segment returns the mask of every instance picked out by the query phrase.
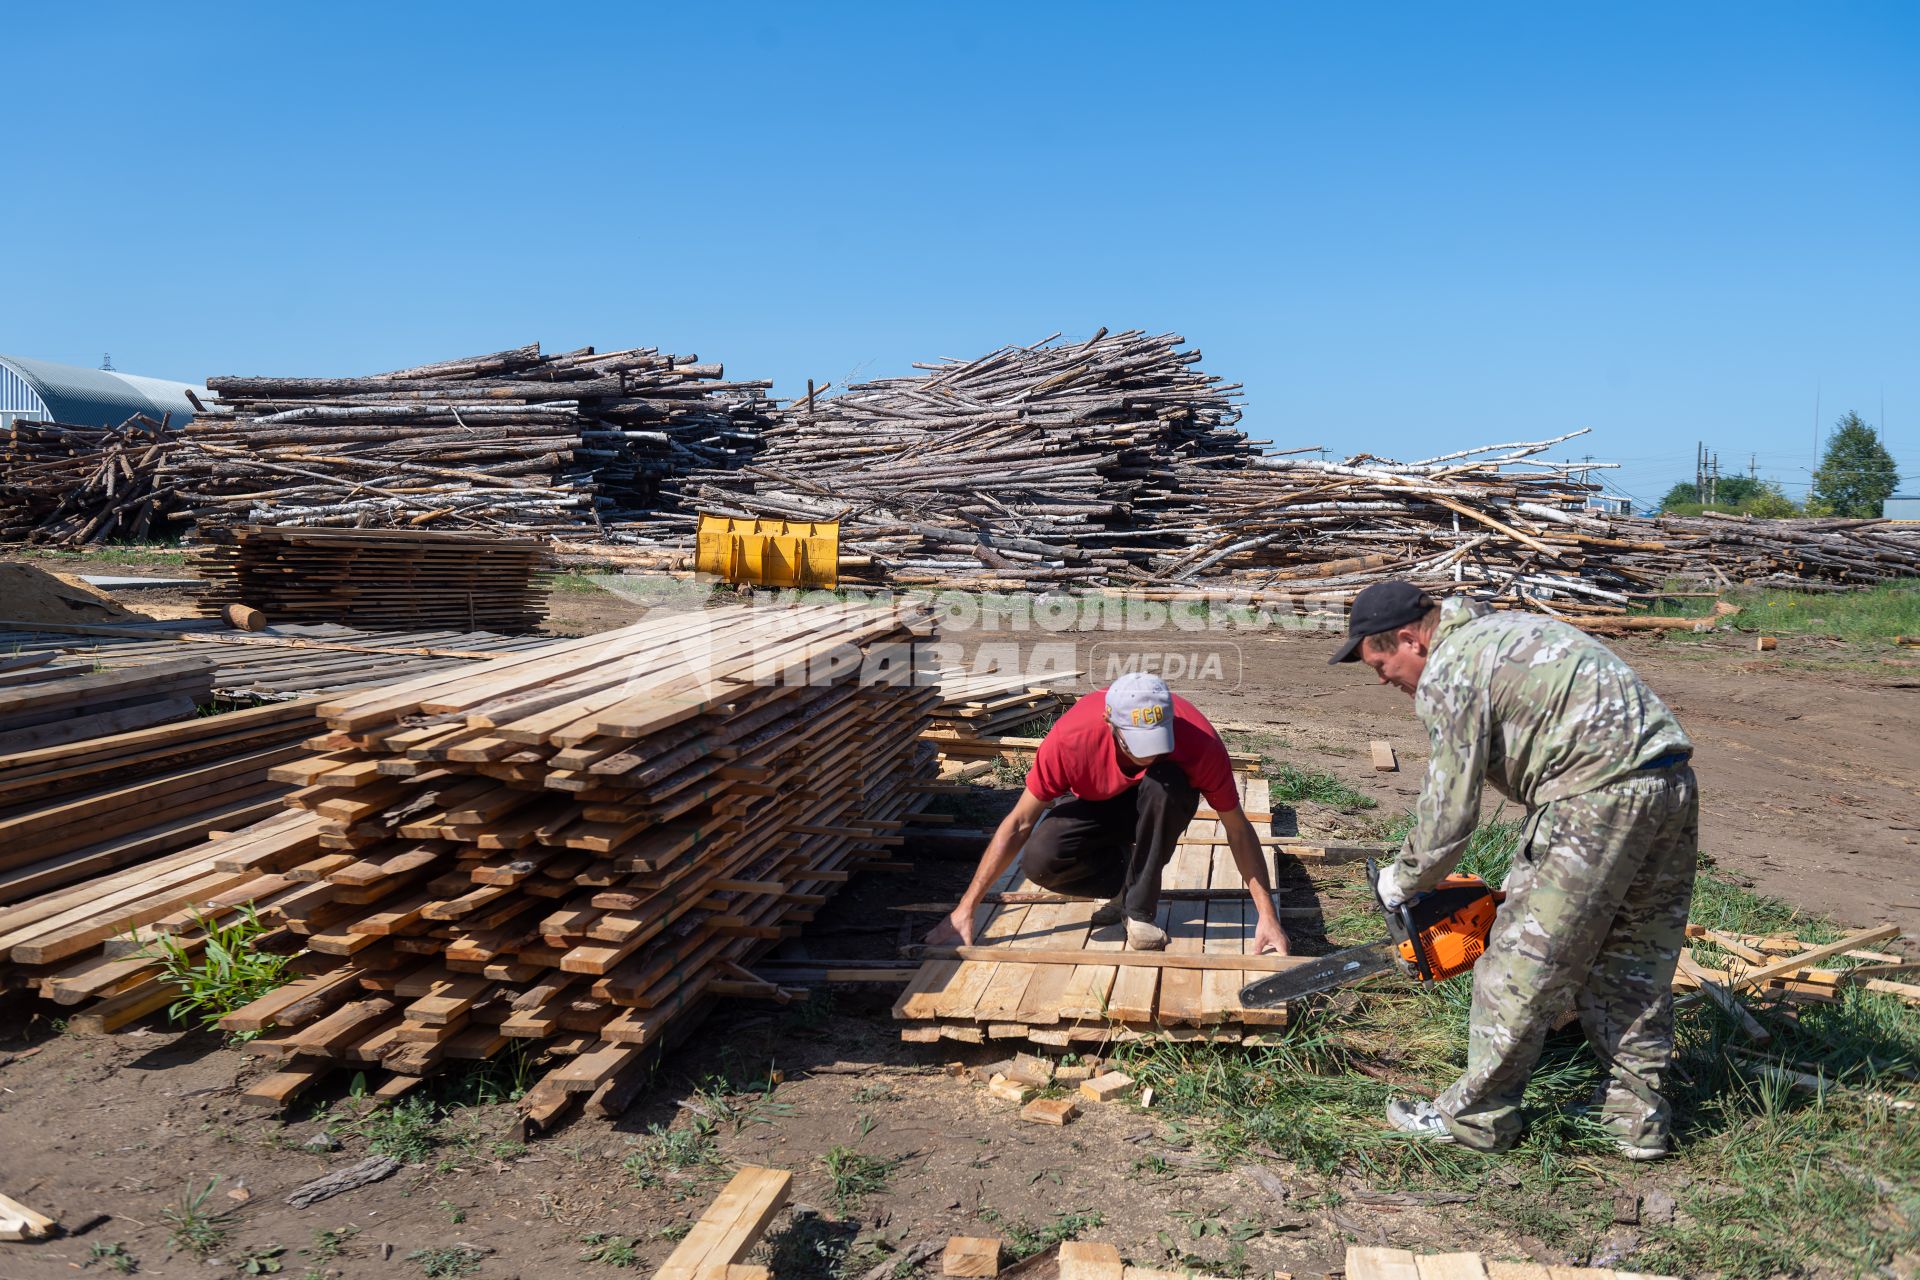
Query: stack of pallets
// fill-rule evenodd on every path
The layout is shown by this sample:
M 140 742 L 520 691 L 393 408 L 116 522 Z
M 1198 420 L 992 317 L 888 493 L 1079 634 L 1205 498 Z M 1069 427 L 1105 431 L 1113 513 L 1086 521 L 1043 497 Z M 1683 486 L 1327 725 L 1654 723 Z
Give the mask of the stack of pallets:
M 209 580 L 198 596 L 203 613 L 218 617 L 227 605 L 238 603 L 258 609 L 274 622 L 334 622 L 378 629 L 446 627 L 507 632 L 527 631 L 537 627 L 546 615 L 545 594 L 534 575 L 548 564 L 545 540 L 434 531 L 245 526 L 229 530 L 209 529 L 210 544 L 195 566 Z
M 275 771 L 297 786 L 285 814 L 195 851 L 191 863 L 169 869 L 178 889 L 127 902 L 111 930 L 196 931 L 189 904 L 229 916 L 250 901 L 275 935 L 267 945 L 304 947 L 299 980 L 228 1016 L 227 1028 L 266 1032 L 248 1046 L 280 1067 L 247 1095 L 274 1106 L 336 1066 L 385 1069 L 389 1092 L 405 1088 L 448 1060 L 491 1058 L 517 1040 L 558 1062 L 529 1098 L 530 1109 L 626 1086 L 673 1018 L 711 995 L 784 996 L 744 967 L 887 846 L 926 796 L 934 752 L 919 740 L 938 692 L 910 685 L 913 643 L 931 628 L 917 607 L 739 608 L 665 617 L 599 636 L 557 642 L 449 679 L 437 675 L 323 704 L 323 753 Z M 91 1011 L 102 1026 L 165 1003 L 169 994 L 153 973 L 118 970 L 110 1006 Z M 67 974 L 41 972 L 43 990 L 71 989 Z M 15 964 L 49 957 L 14 947 Z

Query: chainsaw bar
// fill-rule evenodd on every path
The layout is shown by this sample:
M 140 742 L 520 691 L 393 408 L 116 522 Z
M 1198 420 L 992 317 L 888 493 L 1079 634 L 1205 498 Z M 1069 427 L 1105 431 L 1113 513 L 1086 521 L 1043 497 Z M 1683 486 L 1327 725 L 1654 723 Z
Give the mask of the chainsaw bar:
M 1377 942 L 1344 949 L 1260 979 L 1244 986 L 1239 993 L 1240 1004 L 1251 1007 L 1270 1007 L 1349 984 L 1395 967 L 1394 944 L 1390 938 Z

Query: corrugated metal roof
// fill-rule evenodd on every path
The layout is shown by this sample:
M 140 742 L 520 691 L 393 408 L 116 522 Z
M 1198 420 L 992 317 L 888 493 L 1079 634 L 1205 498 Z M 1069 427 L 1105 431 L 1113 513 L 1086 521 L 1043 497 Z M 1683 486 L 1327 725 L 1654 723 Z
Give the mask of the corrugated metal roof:
M 180 426 L 195 413 L 185 394 L 190 390 L 204 398 L 206 390 L 189 384 L 57 363 L 33 358 L 0 355 L 0 364 L 34 391 L 53 420 L 81 425 L 116 426 L 138 412 L 159 420 L 163 414 L 171 414 L 171 425 Z

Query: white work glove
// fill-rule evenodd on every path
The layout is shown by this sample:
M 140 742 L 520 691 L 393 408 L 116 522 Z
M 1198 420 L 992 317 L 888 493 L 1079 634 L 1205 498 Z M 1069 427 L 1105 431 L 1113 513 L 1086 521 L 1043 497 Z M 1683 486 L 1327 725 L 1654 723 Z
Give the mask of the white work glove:
M 1405 886 L 1399 881 L 1400 863 L 1396 860 L 1381 867 L 1377 887 L 1381 901 L 1386 910 L 1391 911 L 1396 909 L 1415 895 L 1417 890 Z

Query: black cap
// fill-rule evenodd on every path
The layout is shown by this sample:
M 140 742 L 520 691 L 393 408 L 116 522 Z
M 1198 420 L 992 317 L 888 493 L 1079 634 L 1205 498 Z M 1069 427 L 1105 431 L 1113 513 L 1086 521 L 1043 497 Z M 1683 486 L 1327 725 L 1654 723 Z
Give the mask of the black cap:
M 1350 612 L 1348 635 L 1329 662 L 1330 665 L 1357 660 L 1359 644 L 1368 636 L 1388 632 L 1418 621 L 1433 607 L 1434 601 L 1411 582 L 1393 580 L 1373 584 L 1361 591 L 1354 600 Z

